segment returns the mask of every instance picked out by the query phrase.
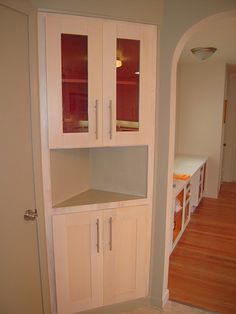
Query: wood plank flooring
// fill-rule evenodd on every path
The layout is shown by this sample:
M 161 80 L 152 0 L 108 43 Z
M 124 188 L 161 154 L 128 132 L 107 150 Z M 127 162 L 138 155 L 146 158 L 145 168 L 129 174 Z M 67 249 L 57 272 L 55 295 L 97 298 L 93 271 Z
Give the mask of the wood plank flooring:
M 204 198 L 192 216 L 190 222 L 185 231 L 180 241 L 171 255 L 170 260 L 169 283 L 170 299 L 187 304 L 224 314 L 236 314 L 236 183 L 222 183 L 220 194 L 218 199 Z

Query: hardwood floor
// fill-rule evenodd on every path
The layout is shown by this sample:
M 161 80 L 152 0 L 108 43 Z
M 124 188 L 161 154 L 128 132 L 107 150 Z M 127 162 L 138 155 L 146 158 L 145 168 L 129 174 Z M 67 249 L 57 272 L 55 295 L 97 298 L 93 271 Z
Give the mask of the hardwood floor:
M 223 183 L 221 189 L 220 194 L 218 199 L 204 198 L 192 216 L 190 222 L 185 231 L 180 241 L 173 252 L 170 258 L 169 286 L 170 294 L 170 299 L 187 304 L 224 314 L 236 314 L 236 183 Z

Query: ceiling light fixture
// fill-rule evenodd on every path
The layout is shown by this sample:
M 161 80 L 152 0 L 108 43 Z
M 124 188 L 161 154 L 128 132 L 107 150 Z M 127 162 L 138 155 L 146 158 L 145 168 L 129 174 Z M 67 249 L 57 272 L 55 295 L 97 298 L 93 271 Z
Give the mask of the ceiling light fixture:
M 116 59 L 116 67 L 118 68 L 122 66 L 122 61 L 118 59 Z
M 216 51 L 218 49 L 214 47 L 195 47 L 197 48 L 192 48 L 191 51 L 197 58 L 201 60 L 205 60 L 212 56 Z

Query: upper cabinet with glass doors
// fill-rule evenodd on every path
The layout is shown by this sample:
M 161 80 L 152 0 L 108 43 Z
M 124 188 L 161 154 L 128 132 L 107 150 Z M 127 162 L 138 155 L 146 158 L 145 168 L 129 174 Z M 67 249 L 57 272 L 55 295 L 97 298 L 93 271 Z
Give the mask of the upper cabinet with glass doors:
M 156 27 L 149 25 L 64 15 L 50 14 L 45 14 L 46 66 L 49 143 L 49 148 L 63 148 L 134 145 L 147 144 L 153 140 L 154 128 L 154 117 L 156 77 Z

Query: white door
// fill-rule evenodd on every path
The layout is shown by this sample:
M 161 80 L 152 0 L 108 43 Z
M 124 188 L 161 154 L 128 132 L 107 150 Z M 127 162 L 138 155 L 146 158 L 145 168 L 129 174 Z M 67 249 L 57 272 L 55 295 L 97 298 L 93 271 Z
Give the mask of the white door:
M 121 208 L 114 210 L 104 211 L 104 289 L 104 304 L 108 304 L 122 302 L 147 296 L 148 292 L 148 279 L 149 267 L 150 245 L 150 209 L 146 206 L 138 206 L 134 207 Z
M 102 143 L 102 52 L 101 40 L 102 36 L 101 23 L 95 19 L 74 16 L 60 15 L 52 15 L 48 14 L 46 17 L 46 53 L 47 75 L 47 93 L 49 129 L 49 144 L 50 148 L 68 148 L 98 146 Z
M 151 25 L 146 25 L 133 23 L 104 20 L 103 25 L 103 61 L 103 94 L 103 126 L 104 146 L 144 144 L 148 143 L 153 136 L 155 97 L 155 65 L 156 55 L 155 51 L 156 47 L 156 27 Z
M 28 44 L 28 16 L 0 5 L 0 88 L 0 137 L 1 147 L 0 162 L 1 166 L 0 183 L 1 214 L 0 223 L 0 245 L 1 249 L 0 266 L 0 313 L 7 314 L 17 313 L 32 314 L 43 314 L 40 281 L 39 262 L 37 244 L 37 230 L 36 221 L 25 221 L 23 217 L 25 210 L 34 210 L 35 206 L 34 185 L 32 154 L 29 85 Z
M 53 216 L 53 227 L 54 249 L 56 284 L 58 314 L 68 314 L 77 312 L 102 305 L 102 299 L 103 291 L 102 287 L 103 277 L 102 269 L 103 249 L 102 230 L 103 226 L 102 217 L 102 211 L 96 212 L 76 213 Z

